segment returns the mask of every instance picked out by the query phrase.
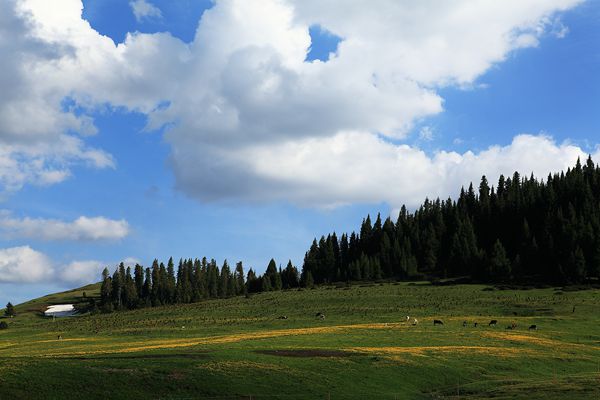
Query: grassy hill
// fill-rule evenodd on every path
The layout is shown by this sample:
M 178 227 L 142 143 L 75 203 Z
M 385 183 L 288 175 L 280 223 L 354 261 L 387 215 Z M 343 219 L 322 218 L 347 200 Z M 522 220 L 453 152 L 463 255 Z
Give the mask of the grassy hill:
M 598 290 L 571 291 L 554 288 L 524 290 L 504 290 L 478 285 L 435 286 L 425 283 L 389 283 L 347 287 L 322 287 L 311 290 L 277 292 L 191 304 L 54 320 L 42 317 L 40 311 L 47 305 L 82 301 L 84 290 L 87 297 L 98 295 L 98 284 L 44 297 L 17 306 L 18 317 L 7 320 L 10 328 L 0 332 L 0 398 L 26 398 L 147 399 L 151 398 L 286 399 L 343 399 L 358 398 L 381 399 L 423 398 L 588 398 L 600 398 L 600 298 Z M 407 315 L 418 318 L 418 326 L 405 322 Z M 433 319 L 443 320 L 444 326 L 433 326 Z M 499 320 L 496 327 L 487 326 L 491 319 Z M 505 328 L 514 322 L 518 326 L 513 331 Z M 325 319 L 316 318 L 316 313 L 324 313 Z M 527 330 L 534 323 L 539 330 Z

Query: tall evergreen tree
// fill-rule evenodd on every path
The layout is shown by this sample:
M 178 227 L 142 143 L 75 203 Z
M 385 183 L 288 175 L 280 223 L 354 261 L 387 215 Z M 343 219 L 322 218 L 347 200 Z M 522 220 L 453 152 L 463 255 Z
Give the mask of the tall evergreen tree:
M 9 317 L 13 317 L 16 316 L 16 312 L 14 307 L 12 303 L 10 302 L 8 302 L 5 309 L 5 316 Z

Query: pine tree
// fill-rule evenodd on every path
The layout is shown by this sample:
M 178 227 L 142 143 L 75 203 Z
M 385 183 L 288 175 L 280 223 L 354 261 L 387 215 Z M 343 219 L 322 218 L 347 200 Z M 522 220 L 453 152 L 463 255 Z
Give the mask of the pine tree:
M 145 276 L 143 288 L 141 294 L 142 294 L 142 298 L 145 306 L 150 306 L 152 305 L 151 300 L 151 295 L 152 283 L 151 272 L 150 268 L 146 268 L 145 272 Z
M 12 303 L 10 302 L 8 302 L 5 309 L 5 316 L 6 316 L 11 318 L 17 315 L 14 307 Z
M 271 259 L 267 267 L 266 271 L 264 275 L 270 280 L 269 284 L 269 288 L 273 290 L 276 286 L 277 274 L 277 268 L 276 263 L 274 259 Z
M 280 268 L 275 277 L 275 282 L 273 286 L 273 290 L 278 291 L 282 290 L 283 286 L 282 279 L 282 273 L 281 268 Z
M 314 285 L 314 280 L 311 271 L 305 271 L 304 273 L 303 271 L 302 282 L 302 287 L 307 288 L 312 288 Z
M 231 294 L 228 292 L 230 275 L 230 270 L 226 259 L 223 264 L 221 269 L 220 278 L 218 289 L 218 297 L 223 298 L 227 297 Z
M 140 298 L 143 296 L 144 276 L 144 270 L 142 266 L 138 264 L 135 265 L 134 274 L 134 278 L 136 290 L 137 293 Z
M 246 291 L 249 293 L 255 293 L 261 291 L 262 285 L 262 281 L 258 279 L 258 278 L 252 268 L 250 268 L 247 274 L 246 283 Z
M 511 273 L 511 263 L 507 256 L 505 249 L 500 240 L 497 240 L 494 245 L 491 253 L 489 261 L 490 267 L 490 278 L 495 277 L 501 280 L 506 280 L 510 279 Z
M 161 277 L 159 267 L 158 260 L 154 259 L 152 266 L 152 286 L 150 296 L 152 306 L 158 306 L 163 305 L 160 298 L 161 288 Z
M 235 295 L 239 295 L 247 293 L 245 289 L 246 287 L 244 279 L 244 273 L 243 266 L 241 261 L 240 261 L 236 263 L 235 276 L 234 274 L 235 286 Z
M 176 298 L 176 281 L 174 267 L 174 262 L 172 257 L 170 257 L 167 264 L 167 280 L 165 286 L 166 298 L 165 300 L 169 303 L 175 302 Z
M 572 276 L 572 281 L 578 283 L 583 282 L 586 277 L 586 260 L 583 252 L 581 248 L 577 247 L 573 255 L 572 270 L 573 271 Z
M 104 268 L 102 273 L 101 296 L 101 303 L 103 307 L 106 311 L 110 311 L 108 305 L 111 304 L 112 306 L 112 299 L 111 295 L 112 289 L 112 280 L 108 268 Z
M 264 274 L 261 279 L 261 291 L 264 292 L 268 292 L 272 290 L 271 281 L 270 277 L 265 274 Z
M 207 284 L 208 294 L 210 298 L 214 298 L 218 297 L 218 289 L 219 273 L 218 268 L 214 259 L 210 263 L 208 267 L 208 280 Z
M 299 287 L 299 279 L 298 272 L 297 268 L 293 266 L 291 260 L 289 260 L 287 266 L 283 271 L 281 275 L 282 281 L 282 285 L 283 289 L 295 288 Z

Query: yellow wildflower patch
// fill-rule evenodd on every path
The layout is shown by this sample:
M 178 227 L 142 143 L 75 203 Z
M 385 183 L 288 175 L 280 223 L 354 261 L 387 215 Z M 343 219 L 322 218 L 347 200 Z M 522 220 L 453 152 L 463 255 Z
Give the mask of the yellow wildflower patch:
M 517 333 L 503 332 L 484 332 L 482 335 L 485 337 L 489 337 L 494 339 L 507 340 L 517 342 L 537 345 L 556 348 L 573 347 L 586 347 L 586 345 L 566 342 L 561 341 L 538 336 L 526 335 Z
M 361 353 L 374 353 L 386 356 L 410 355 L 413 356 L 424 356 L 437 353 L 470 353 L 487 354 L 502 357 L 515 357 L 527 353 L 529 354 L 536 353 L 531 350 L 527 350 L 507 347 L 473 346 L 411 346 L 409 347 L 356 347 L 345 349 L 348 351 L 353 351 Z

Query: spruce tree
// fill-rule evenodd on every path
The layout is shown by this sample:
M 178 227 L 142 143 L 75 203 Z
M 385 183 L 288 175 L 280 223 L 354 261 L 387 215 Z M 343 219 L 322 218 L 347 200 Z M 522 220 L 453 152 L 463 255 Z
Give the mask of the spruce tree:
M 10 302 L 8 302 L 5 309 L 5 316 L 12 318 L 12 317 L 16 316 L 16 312 L 14 307 L 12 303 Z
M 245 294 L 245 287 L 246 287 L 244 279 L 244 274 L 243 265 L 241 261 L 240 261 L 236 263 L 235 276 L 234 274 L 235 286 L 235 294 L 238 295 Z
M 218 297 L 223 298 L 227 297 L 231 294 L 228 292 L 230 275 L 230 270 L 227 261 L 225 259 L 221 269 L 220 275 L 220 279 L 218 289 Z
M 101 296 L 101 304 L 106 311 L 110 311 L 108 305 L 112 303 L 112 299 L 111 295 L 112 289 L 112 280 L 108 268 L 104 268 L 102 273 Z
M 270 280 L 269 288 L 274 288 L 276 284 L 277 268 L 276 263 L 274 259 L 271 259 L 267 267 L 264 275 Z
M 494 278 L 501 280 L 506 280 L 510 279 L 511 271 L 511 263 L 507 256 L 505 249 L 500 240 L 497 240 L 494 245 L 489 257 L 490 271 L 490 279 Z

